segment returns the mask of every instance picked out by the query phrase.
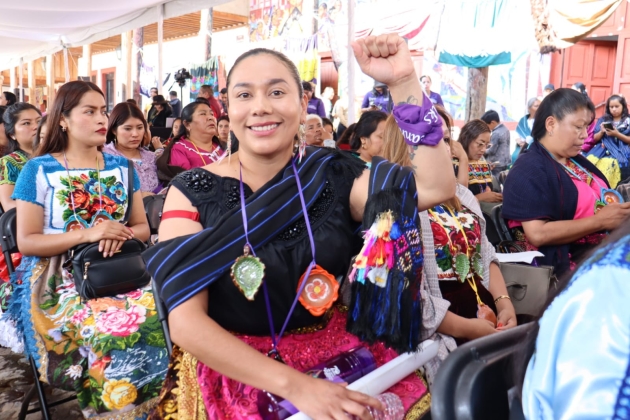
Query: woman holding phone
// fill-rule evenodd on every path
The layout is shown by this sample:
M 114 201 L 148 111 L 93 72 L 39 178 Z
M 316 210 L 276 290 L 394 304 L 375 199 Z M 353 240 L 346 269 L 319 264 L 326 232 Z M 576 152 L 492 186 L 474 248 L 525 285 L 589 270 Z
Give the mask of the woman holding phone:
M 606 177 L 612 188 L 616 187 L 620 182 L 630 177 L 630 118 L 626 99 L 619 95 L 612 95 L 607 101 L 605 114 L 597 121 L 594 132 L 593 139 L 596 144 L 586 156 Z

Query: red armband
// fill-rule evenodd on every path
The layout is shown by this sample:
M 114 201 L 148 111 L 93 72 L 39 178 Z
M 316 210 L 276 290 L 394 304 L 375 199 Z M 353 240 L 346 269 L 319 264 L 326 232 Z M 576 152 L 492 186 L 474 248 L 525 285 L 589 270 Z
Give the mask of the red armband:
M 195 222 L 200 222 L 200 216 L 198 212 L 187 211 L 181 210 L 173 210 L 171 211 L 167 211 L 163 213 L 161 219 L 162 221 L 167 219 L 176 218 L 181 218 L 193 220 Z

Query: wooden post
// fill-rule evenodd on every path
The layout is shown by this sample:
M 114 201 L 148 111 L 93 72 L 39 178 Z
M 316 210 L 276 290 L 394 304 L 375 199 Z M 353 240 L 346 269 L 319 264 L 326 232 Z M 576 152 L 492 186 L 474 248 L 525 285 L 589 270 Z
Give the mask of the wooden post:
M 29 92 L 29 103 L 36 106 L 35 97 L 35 90 L 36 86 L 35 79 L 35 67 L 34 69 L 35 61 L 33 60 L 28 62 L 27 75 L 27 80 Z
M 63 52 L 65 75 L 65 83 L 68 83 L 70 80 L 70 72 L 68 56 L 68 49 L 65 45 L 63 51 Z
M 123 82 L 125 86 L 124 99 L 132 98 L 133 93 L 132 82 L 133 79 L 132 74 L 132 51 L 133 33 L 130 31 L 121 33 L 122 66 L 124 73 L 124 77 L 122 77 Z
M 348 109 L 347 107 L 348 121 L 349 125 L 354 123 L 356 118 L 355 109 L 355 83 L 354 79 L 355 63 L 355 59 L 351 44 L 354 40 L 354 18 L 355 0 L 348 0 L 348 8 L 347 12 L 348 20 L 347 49 L 347 59 L 346 66 L 347 70 L 348 96 Z
M 208 9 L 201 10 L 200 27 L 200 31 L 199 36 L 201 37 L 202 45 L 202 61 L 207 61 L 212 57 L 212 53 L 213 13 L 213 9 L 212 8 Z
M 24 63 L 23 58 L 20 58 L 19 71 L 18 73 L 19 77 L 19 83 L 18 88 L 19 86 L 19 92 L 18 97 L 20 102 L 24 102 L 23 81 L 23 69 Z
M 144 34 L 144 28 L 138 28 L 133 31 L 133 38 L 134 50 L 136 51 L 135 58 L 135 68 L 132 74 L 134 78 L 133 83 L 133 97 L 141 108 L 142 104 L 140 90 L 140 77 L 143 59 L 142 57 L 142 53 Z
M 54 55 L 46 55 L 46 82 L 48 91 L 47 94 L 47 101 L 48 109 L 52 109 L 52 105 L 54 100 L 55 94 L 55 70 Z
M 91 79 L 92 67 L 92 51 L 91 44 L 87 44 L 89 45 L 83 45 L 83 60 L 84 66 L 82 70 L 80 70 L 81 75 L 80 73 L 80 75 L 85 76 Z
M 164 95 L 163 90 L 163 41 L 164 33 L 163 29 L 164 13 L 164 5 L 160 3 L 157 7 L 158 11 L 157 31 L 158 49 L 158 75 L 157 79 L 158 85 L 157 84 L 158 94 Z
M 480 118 L 485 112 L 487 94 L 488 76 L 488 67 L 481 68 L 468 68 L 468 76 L 465 119 L 467 121 Z

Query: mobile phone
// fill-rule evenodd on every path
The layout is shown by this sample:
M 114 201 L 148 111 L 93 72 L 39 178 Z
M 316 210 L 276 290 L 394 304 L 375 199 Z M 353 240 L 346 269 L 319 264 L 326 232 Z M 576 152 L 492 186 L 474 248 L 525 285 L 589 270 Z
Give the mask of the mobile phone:
M 601 124 L 602 127 L 607 130 L 614 130 L 613 125 L 611 122 L 605 122 Z

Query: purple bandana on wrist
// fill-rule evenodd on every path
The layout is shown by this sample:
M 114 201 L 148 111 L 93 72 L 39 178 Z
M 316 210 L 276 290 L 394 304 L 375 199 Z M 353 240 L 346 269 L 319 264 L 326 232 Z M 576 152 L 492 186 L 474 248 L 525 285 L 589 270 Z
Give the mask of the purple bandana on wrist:
M 405 104 L 395 106 L 393 110 L 393 115 L 400 129 L 407 144 L 414 146 L 421 145 L 434 146 L 438 144 L 443 137 L 442 120 L 430 100 L 423 93 L 423 102 L 421 106 Z

